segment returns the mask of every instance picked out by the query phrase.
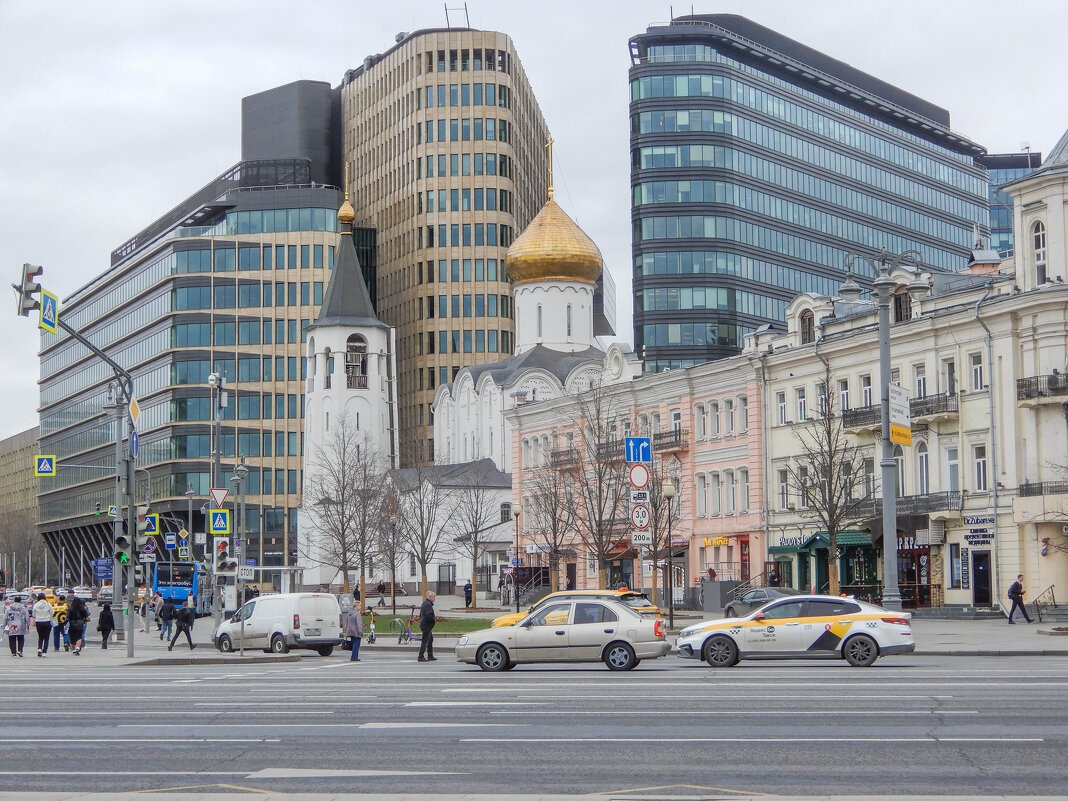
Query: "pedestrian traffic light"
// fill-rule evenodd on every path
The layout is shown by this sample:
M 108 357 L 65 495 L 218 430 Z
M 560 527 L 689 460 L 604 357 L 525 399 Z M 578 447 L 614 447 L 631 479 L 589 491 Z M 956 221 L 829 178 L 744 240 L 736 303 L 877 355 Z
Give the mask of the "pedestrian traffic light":
M 17 309 L 20 316 L 29 316 L 30 312 L 40 309 L 40 299 L 34 295 L 41 291 L 41 285 L 34 280 L 44 272 L 42 267 L 24 263 L 21 271 L 20 284 L 11 284 L 19 295 Z
M 101 503 L 100 502 L 96 502 L 95 507 L 95 513 L 96 515 L 100 515 L 102 511 Z
M 122 564 L 129 564 L 130 558 L 131 539 L 126 533 L 120 533 L 114 537 L 114 559 L 118 561 Z
M 214 561 L 214 568 L 213 572 L 217 575 L 234 574 L 237 569 L 237 561 L 233 557 L 230 551 L 230 540 L 227 538 L 215 538 Z

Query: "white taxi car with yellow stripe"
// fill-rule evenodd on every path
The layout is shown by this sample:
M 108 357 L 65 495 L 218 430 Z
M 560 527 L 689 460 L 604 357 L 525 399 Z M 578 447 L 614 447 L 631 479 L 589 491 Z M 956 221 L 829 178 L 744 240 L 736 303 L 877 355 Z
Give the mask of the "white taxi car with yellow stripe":
M 741 659 L 843 658 L 852 666 L 870 666 L 879 656 L 914 652 L 915 648 L 909 613 L 889 611 L 853 598 L 811 595 L 793 597 L 770 602 L 748 616 L 703 622 L 683 629 L 677 641 L 678 655 L 683 658 L 703 659 L 712 667 L 731 667 Z

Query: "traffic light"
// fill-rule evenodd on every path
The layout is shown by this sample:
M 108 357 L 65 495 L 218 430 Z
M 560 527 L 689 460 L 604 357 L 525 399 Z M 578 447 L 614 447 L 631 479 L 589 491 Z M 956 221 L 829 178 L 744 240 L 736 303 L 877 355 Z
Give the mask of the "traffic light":
M 96 515 L 100 515 L 102 511 L 101 503 L 100 502 L 96 502 L 95 507 L 95 513 Z
M 42 286 L 34 280 L 44 272 L 42 267 L 23 263 L 20 279 L 20 283 L 11 285 L 19 295 L 17 307 L 18 313 L 22 316 L 29 316 L 30 312 L 40 309 L 40 299 L 34 295 L 40 292 Z
M 114 537 L 114 559 L 121 564 L 125 565 L 130 563 L 131 538 L 125 533 L 121 533 Z
M 237 561 L 233 557 L 230 551 L 230 540 L 227 538 L 215 538 L 214 561 L 214 566 L 213 571 L 216 575 L 235 574 L 237 569 Z

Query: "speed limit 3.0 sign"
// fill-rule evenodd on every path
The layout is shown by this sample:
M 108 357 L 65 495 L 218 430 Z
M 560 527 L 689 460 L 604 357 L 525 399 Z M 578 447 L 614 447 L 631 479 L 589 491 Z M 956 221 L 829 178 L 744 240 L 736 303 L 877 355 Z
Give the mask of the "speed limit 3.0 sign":
M 631 510 L 631 522 L 635 529 L 646 529 L 650 523 L 650 514 L 649 509 L 646 505 L 640 504 L 635 504 Z

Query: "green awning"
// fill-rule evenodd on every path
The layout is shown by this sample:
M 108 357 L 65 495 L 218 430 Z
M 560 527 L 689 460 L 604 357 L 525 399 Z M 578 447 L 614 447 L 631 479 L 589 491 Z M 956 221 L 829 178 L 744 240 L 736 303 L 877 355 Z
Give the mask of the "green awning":
M 802 546 L 798 545 L 793 545 L 783 546 L 772 546 L 768 548 L 769 555 L 788 554 L 796 554 L 802 550 Z
M 848 530 L 837 533 L 837 547 L 870 546 L 872 541 L 870 532 L 857 530 Z M 826 549 L 828 545 L 828 536 L 826 531 L 818 531 L 802 544 L 798 550 L 809 551 L 816 549 Z

